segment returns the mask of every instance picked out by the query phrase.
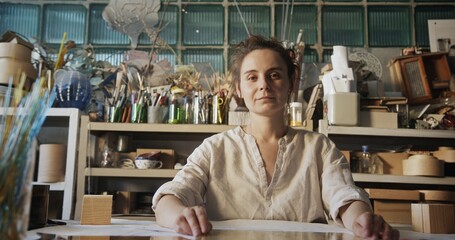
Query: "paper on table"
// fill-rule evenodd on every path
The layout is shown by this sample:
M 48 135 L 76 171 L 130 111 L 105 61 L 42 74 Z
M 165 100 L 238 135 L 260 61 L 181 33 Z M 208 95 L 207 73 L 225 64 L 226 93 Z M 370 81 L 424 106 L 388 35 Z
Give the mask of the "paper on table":
M 288 221 L 268 220 L 229 220 L 225 221 L 212 221 L 213 229 L 222 230 L 244 230 L 267 231 L 278 231 L 301 232 L 320 232 L 343 233 L 352 234 L 352 232 L 344 228 L 331 224 L 326 224 L 308 223 Z
M 43 234 L 49 234 L 61 236 L 107 236 L 105 235 L 114 236 L 169 236 L 182 237 L 188 239 L 194 239 L 194 237 L 176 233 L 175 231 L 158 226 L 155 221 L 145 221 L 123 220 L 112 219 L 112 225 L 86 225 L 72 224 L 64 225 L 42 228 L 31 231 L 27 234 L 27 240 L 32 239 L 34 234 L 42 233 Z
M 37 229 L 28 232 L 26 240 L 39 239 L 36 233 L 44 233 L 65 236 L 105 236 L 107 232 L 112 236 L 177 236 L 189 239 L 194 239 L 194 237 L 176 233 L 172 230 L 158 226 L 155 221 L 144 221 L 121 219 L 112 219 L 112 225 L 96 226 L 79 225 L 75 220 L 73 224 L 70 220 L 67 225 Z M 230 220 L 226 221 L 212 221 L 214 230 L 246 230 L 269 231 L 304 232 L 319 232 L 342 233 L 353 235 L 353 233 L 346 229 L 337 225 L 329 224 L 306 223 L 287 221 L 262 220 Z M 411 231 L 411 226 L 394 226 L 394 227 L 400 230 L 400 237 L 403 239 L 434 239 L 443 240 L 454 239 L 455 234 L 428 234 Z

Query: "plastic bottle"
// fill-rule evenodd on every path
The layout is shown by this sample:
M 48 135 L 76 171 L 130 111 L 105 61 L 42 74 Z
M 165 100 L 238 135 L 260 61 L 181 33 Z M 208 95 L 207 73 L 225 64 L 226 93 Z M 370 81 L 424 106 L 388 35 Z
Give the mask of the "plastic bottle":
M 289 122 L 290 126 L 301 126 L 303 125 L 302 116 L 302 103 L 300 102 L 291 102 L 290 105 L 290 117 Z
M 360 158 L 360 162 L 362 171 L 362 173 L 372 173 L 372 167 L 371 160 L 371 156 L 367 145 L 363 145 L 362 148 L 362 154 Z

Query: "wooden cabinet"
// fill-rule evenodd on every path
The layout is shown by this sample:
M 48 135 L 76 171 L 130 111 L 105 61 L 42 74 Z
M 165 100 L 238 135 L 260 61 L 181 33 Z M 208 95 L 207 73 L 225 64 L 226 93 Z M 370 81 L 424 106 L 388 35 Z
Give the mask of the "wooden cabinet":
M 187 157 L 206 138 L 214 134 L 233 128 L 235 126 L 221 125 L 164 124 L 120 123 L 89 122 L 88 117 L 82 115 L 81 120 L 77 186 L 75 219 L 80 219 L 80 211 L 84 194 L 99 194 L 105 192 L 119 191 L 132 192 L 145 192 L 152 193 L 164 183 L 172 179 L 178 171 L 173 169 L 151 169 L 143 170 L 139 169 L 107 168 L 98 167 L 102 150 L 101 145 L 120 135 L 128 135 L 130 140 L 131 152 L 138 148 L 174 149 L 177 154 L 177 162 L 184 163 Z M 380 129 L 361 127 L 334 127 L 325 125 L 322 121 L 321 132 L 327 135 L 342 149 L 355 149 L 363 144 L 401 145 L 405 142 L 410 141 L 417 146 L 425 146 L 433 149 L 439 145 L 454 145 L 455 132 L 448 131 L 397 129 Z M 385 186 L 389 188 L 394 188 L 400 185 L 404 185 L 408 188 L 414 188 L 418 187 L 426 189 L 438 188 L 454 190 L 455 186 L 455 177 L 436 178 L 424 177 L 360 174 L 354 174 L 354 179 L 359 186 L 366 187 Z
M 328 136 L 337 146 L 340 150 L 360 151 L 362 145 L 367 145 L 372 146 L 377 149 L 387 149 L 392 150 L 398 146 L 408 145 L 412 145 L 414 149 L 418 149 L 424 151 L 433 151 L 437 150 L 439 146 L 444 146 L 455 147 L 455 131 L 445 130 L 390 129 L 386 129 L 363 127 L 352 127 L 328 126 L 327 121 L 321 120 L 319 124 L 320 128 L 320 132 Z M 386 188 L 415 189 L 422 190 L 426 189 L 445 190 L 455 191 L 455 177 L 438 177 L 408 176 L 353 173 L 353 178 L 358 186 L 370 188 Z
M 99 194 L 105 192 L 119 191 L 136 192 L 144 192 L 153 193 L 160 186 L 164 183 L 172 179 L 178 171 L 173 169 L 146 169 L 106 168 L 98 167 L 101 156 L 102 144 L 108 142 L 115 142 L 115 138 L 121 135 L 127 135 L 129 138 L 130 151 L 134 151 L 138 148 L 169 149 L 174 149 L 176 153 L 176 161 L 184 163 L 187 157 L 206 138 L 214 134 L 233 128 L 235 126 L 221 125 L 166 124 L 130 123 L 117 123 L 89 122 L 88 117 L 82 116 L 81 121 L 78 172 L 78 176 L 75 219 L 80 219 L 80 214 L 83 196 L 85 194 Z
M 62 205 L 61 214 L 61 218 L 65 220 L 73 219 L 74 203 L 74 196 L 76 180 L 76 171 L 77 149 L 79 138 L 79 132 L 80 110 L 73 108 L 51 108 L 48 112 L 44 123 L 37 138 L 39 144 L 59 143 L 67 145 L 66 154 L 66 158 L 65 177 L 63 181 L 54 183 L 46 183 L 34 182 L 34 184 L 43 184 L 50 185 L 50 192 L 63 192 L 62 202 L 57 205 Z M 50 210 L 56 206 L 49 206 Z M 58 209 L 57 212 L 61 212 Z

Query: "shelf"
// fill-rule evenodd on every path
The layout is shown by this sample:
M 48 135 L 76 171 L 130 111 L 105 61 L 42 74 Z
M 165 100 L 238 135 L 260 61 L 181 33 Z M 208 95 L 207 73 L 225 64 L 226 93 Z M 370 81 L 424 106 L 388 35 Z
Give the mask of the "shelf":
M 33 185 L 48 185 L 50 186 L 49 190 L 52 191 L 65 191 L 66 183 L 64 182 L 48 183 L 37 182 L 33 182 Z
M 114 168 L 85 168 L 85 176 L 100 177 L 124 177 L 145 178 L 143 177 L 150 178 L 173 178 L 179 170 L 171 169 L 136 169 Z
M 455 177 L 444 177 L 440 178 L 436 177 L 410 176 L 385 175 L 369 174 L 365 174 L 353 173 L 354 182 L 388 183 L 418 184 L 433 185 L 446 185 L 455 186 Z M 153 178 L 172 178 L 176 175 L 179 170 L 171 169 L 153 169 L 149 170 L 133 169 L 109 168 L 86 168 L 85 173 L 86 176 L 101 177 L 140 177 Z
M 387 175 L 369 174 L 365 174 L 353 173 L 353 177 L 355 182 L 381 183 L 388 183 L 395 184 L 393 183 L 408 184 L 431 185 L 442 185 L 455 186 L 455 177 L 435 177 L 413 176 L 407 176 Z
M 365 127 L 353 127 L 331 126 L 327 126 L 327 134 L 332 135 L 336 134 L 341 135 L 378 136 L 395 136 L 406 137 L 429 138 L 440 138 L 455 139 L 455 131 L 447 130 L 436 130 L 418 129 L 420 130 L 414 129 L 388 129 Z
M 237 126 L 229 125 L 201 124 L 160 124 L 138 123 L 117 123 L 95 122 L 90 122 L 87 127 L 89 131 L 110 131 L 133 132 L 161 132 L 184 133 L 217 133 L 231 129 Z

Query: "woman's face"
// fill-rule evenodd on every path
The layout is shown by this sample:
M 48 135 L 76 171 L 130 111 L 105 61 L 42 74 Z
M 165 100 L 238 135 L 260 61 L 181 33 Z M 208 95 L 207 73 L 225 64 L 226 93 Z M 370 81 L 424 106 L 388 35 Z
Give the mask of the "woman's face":
M 244 98 L 245 103 L 250 112 L 262 115 L 271 116 L 279 114 L 282 118 L 282 112 L 290 94 L 290 86 L 289 77 L 287 73 L 287 67 L 279 54 L 272 50 L 268 49 L 259 49 L 251 52 L 245 56 L 240 69 L 240 83 L 237 87 L 237 93 Z

